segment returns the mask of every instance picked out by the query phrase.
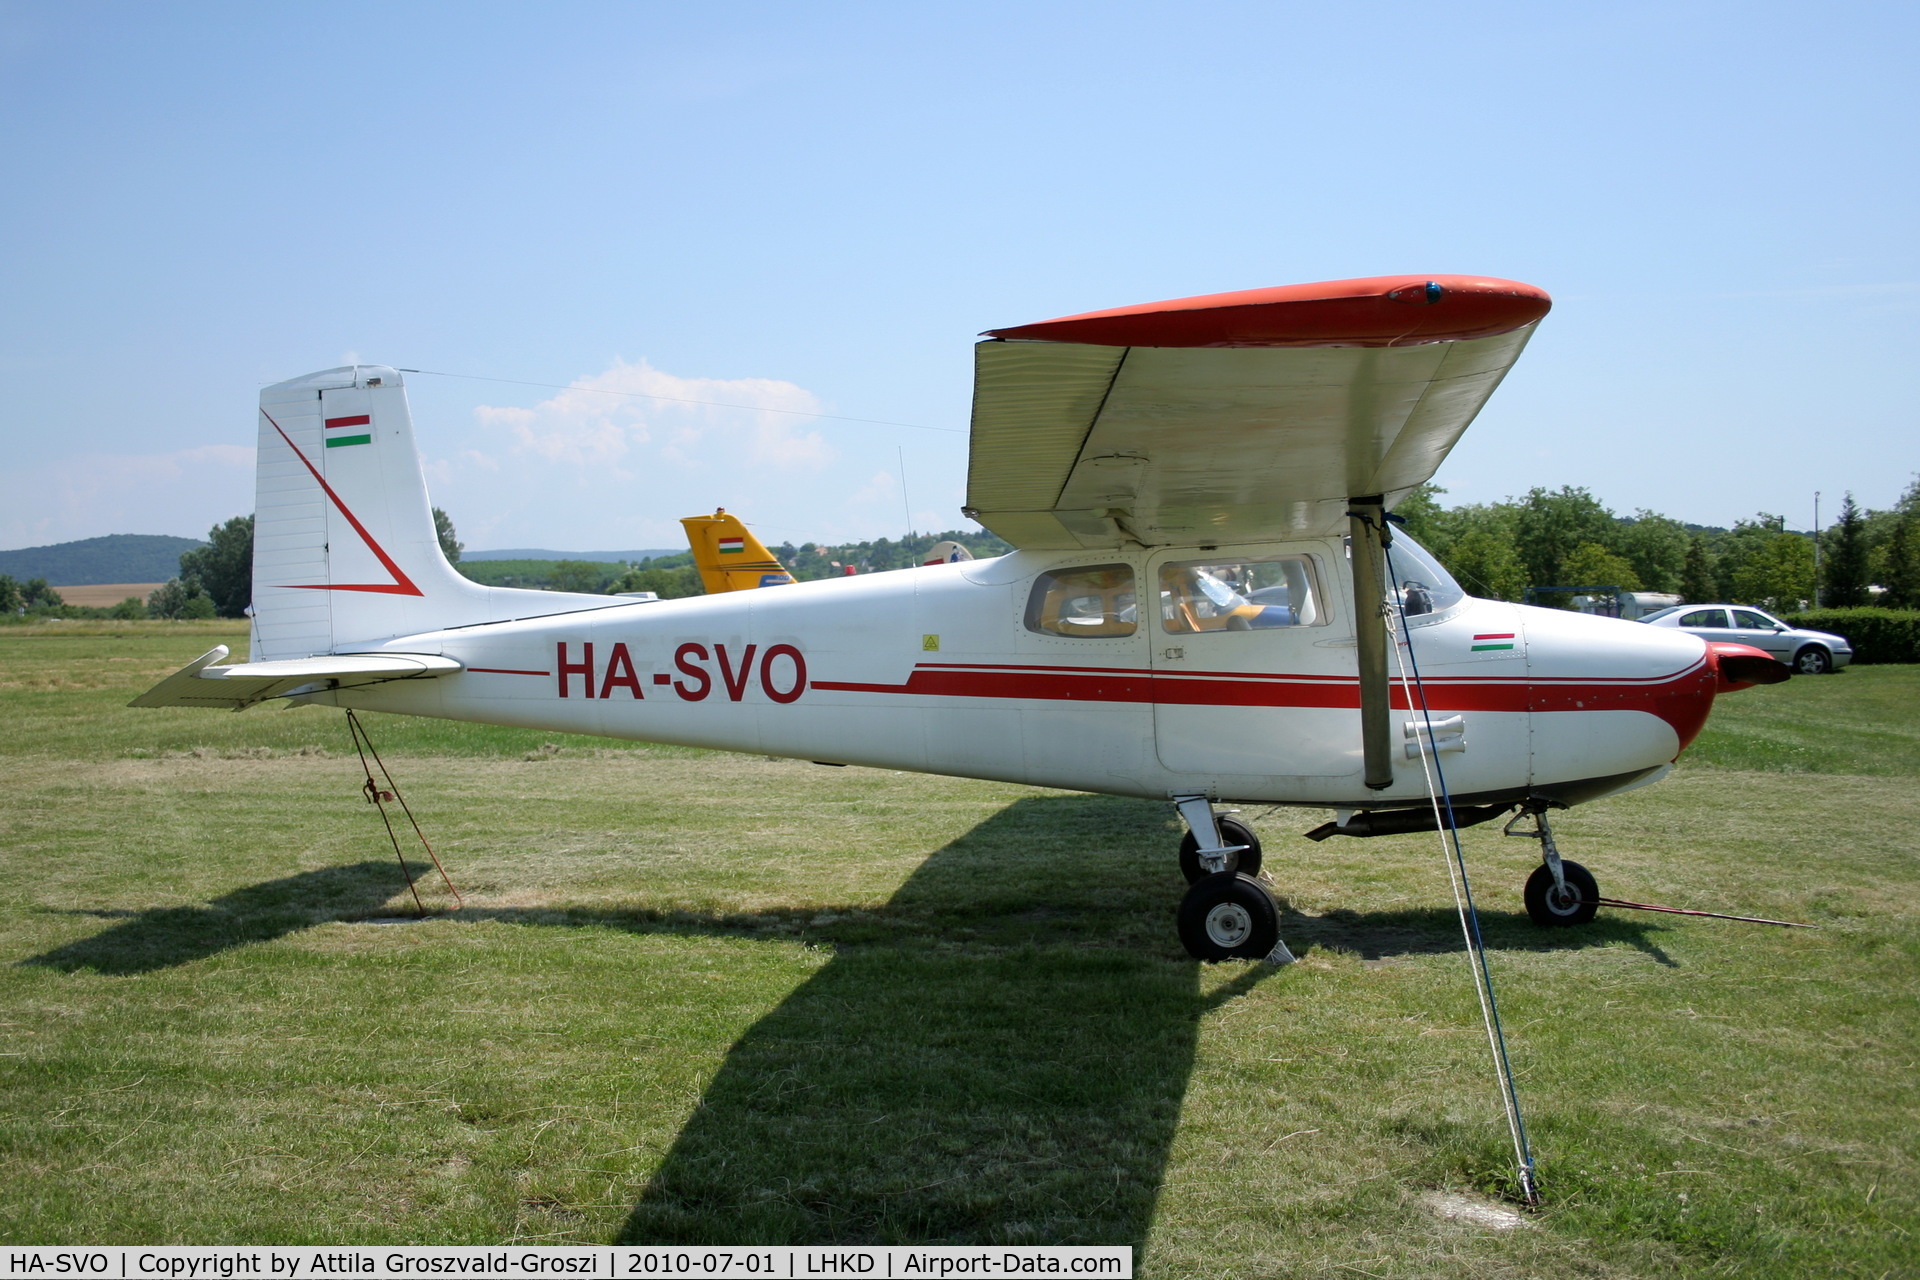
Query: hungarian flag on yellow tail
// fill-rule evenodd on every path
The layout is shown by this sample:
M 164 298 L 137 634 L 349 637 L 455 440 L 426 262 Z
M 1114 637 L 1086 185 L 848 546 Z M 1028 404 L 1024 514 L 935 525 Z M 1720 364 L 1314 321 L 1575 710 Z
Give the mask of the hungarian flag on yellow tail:
M 704 590 L 708 594 L 792 583 L 793 579 L 786 569 L 738 519 L 721 508 L 712 515 L 683 518 L 694 562 L 700 573 Z

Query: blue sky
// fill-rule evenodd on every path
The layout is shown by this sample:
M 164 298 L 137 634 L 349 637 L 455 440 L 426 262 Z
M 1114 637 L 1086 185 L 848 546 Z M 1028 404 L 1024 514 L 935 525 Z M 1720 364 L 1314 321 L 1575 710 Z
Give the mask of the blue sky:
M 352 360 L 528 382 L 643 391 L 798 412 L 722 409 L 422 374 L 408 382 L 432 487 L 470 545 L 581 549 L 678 545 L 676 517 L 725 504 L 774 540 L 895 535 L 909 516 L 919 528 L 960 524 L 972 339 L 979 330 L 1091 309 L 1220 290 L 1398 272 L 1487 273 L 1542 285 L 1557 303 L 1526 356 L 1439 475 L 1453 500 L 1492 501 L 1535 485 L 1583 484 L 1621 512 L 1642 506 L 1713 524 L 1772 510 L 1805 527 L 1814 489 L 1888 506 L 1920 467 L 1914 388 L 1920 327 L 1916 13 L 1901 5 L 750 4 L 0 4 L 0 357 L 6 377 L 0 547 L 126 532 L 193 534 L 248 508 L 258 386 Z M 916 425 L 892 428 L 805 417 L 809 411 Z

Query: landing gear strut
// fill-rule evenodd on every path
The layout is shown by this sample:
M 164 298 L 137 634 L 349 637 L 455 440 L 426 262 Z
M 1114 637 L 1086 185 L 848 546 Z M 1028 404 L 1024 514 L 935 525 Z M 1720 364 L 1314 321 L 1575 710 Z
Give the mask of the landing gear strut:
M 1528 877 L 1523 894 L 1528 914 L 1537 925 L 1551 927 L 1579 925 L 1591 921 L 1597 912 L 1599 892 L 1595 878 L 1581 864 L 1560 858 L 1547 815 L 1548 805 L 1537 801 L 1528 804 L 1506 824 L 1502 834 L 1541 841 L 1543 863 Z M 1515 830 L 1516 826 L 1529 817 L 1534 820 L 1534 830 Z
M 1220 839 L 1226 847 L 1238 850 L 1226 854 L 1223 869 L 1256 878 L 1261 867 L 1262 853 L 1260 841 L 1250 827 L 1234 817 L 1216 814 L 1215 821 Z M 1202 860 L 1199 842 L 1190 830 L 1182 839 L 1179 849 L 1179 866 L 1187 882 L 1191 885 L 1212 872 Z
M 1259 869 L 1260 847 L 1251 830 L 1233 818 L 1216 818 L 1206 795 L 1175 796 L 1174 801 L 1190 830 L 1181 845 L 1180 862 L 1191 885 L 1178 908 L 1177 925 L 1182 943 L 1192 957 L 1209 962 L 1232 959 L 1290 958 L 1279 939 L 1279 910 L 1264 886 L 1252 876 Z

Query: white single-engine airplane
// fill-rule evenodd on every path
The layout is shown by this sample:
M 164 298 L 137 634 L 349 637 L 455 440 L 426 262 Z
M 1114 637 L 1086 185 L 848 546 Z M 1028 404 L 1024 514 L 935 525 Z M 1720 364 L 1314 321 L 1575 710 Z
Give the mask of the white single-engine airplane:
M 270 386 L 260 396 L 251 661 L 230 666 L 216 647 L 132 704 L 240 708 L 272 698 L 1171 800 L 1189 828 L 1179 858 L 1190 885 L 1177 916 L 1182 943 L 1201 960 L 1267 956 L 1278 940 L 1278 909 L 1258 879 L 1259 841 L 1212 805 L 1222 800 L 1333 808 L 1339 817 L 1310 834 L 1368 836 L 1482 822 L 1515 809 L 1533 817 L 1544 855 L 1525 892 L 1531 916 L 1550 926 L 1590 920 L 1599 893 L 1591 875 L 1556 854 L 1546 812 L 1657 781 L 1703 726 L 1716 694 L 1786 678 L 1789 669 L 1761 651 L 1666 629 L 1469 597 L 1386 513 L 1433 473 L 1530 339 L 1551 301 L 1533 286 L 1480 277 L 1397 276 L 1209 295 L 990 331 L 977 347 L 967 514 L 1018 548 L 1002 557 L 661 602 L 484 587 L 460 577 L 440 554 L 400 373 L 379 365 L 341 368 Z M 1436 765 L 1448 803 L 1434 802 Z

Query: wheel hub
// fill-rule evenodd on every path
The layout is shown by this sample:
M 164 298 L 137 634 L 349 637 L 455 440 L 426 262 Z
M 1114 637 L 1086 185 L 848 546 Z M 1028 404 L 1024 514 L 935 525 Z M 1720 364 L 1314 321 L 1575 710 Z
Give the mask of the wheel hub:
M 1212 908 L 1205 916 L 1205 930 L 1210 941 L 1223 948 L 1232 948 L 1244 941 L 1252 933 L 1253 921 L 1246 908 L 1236 903 L 1223 903 Z

